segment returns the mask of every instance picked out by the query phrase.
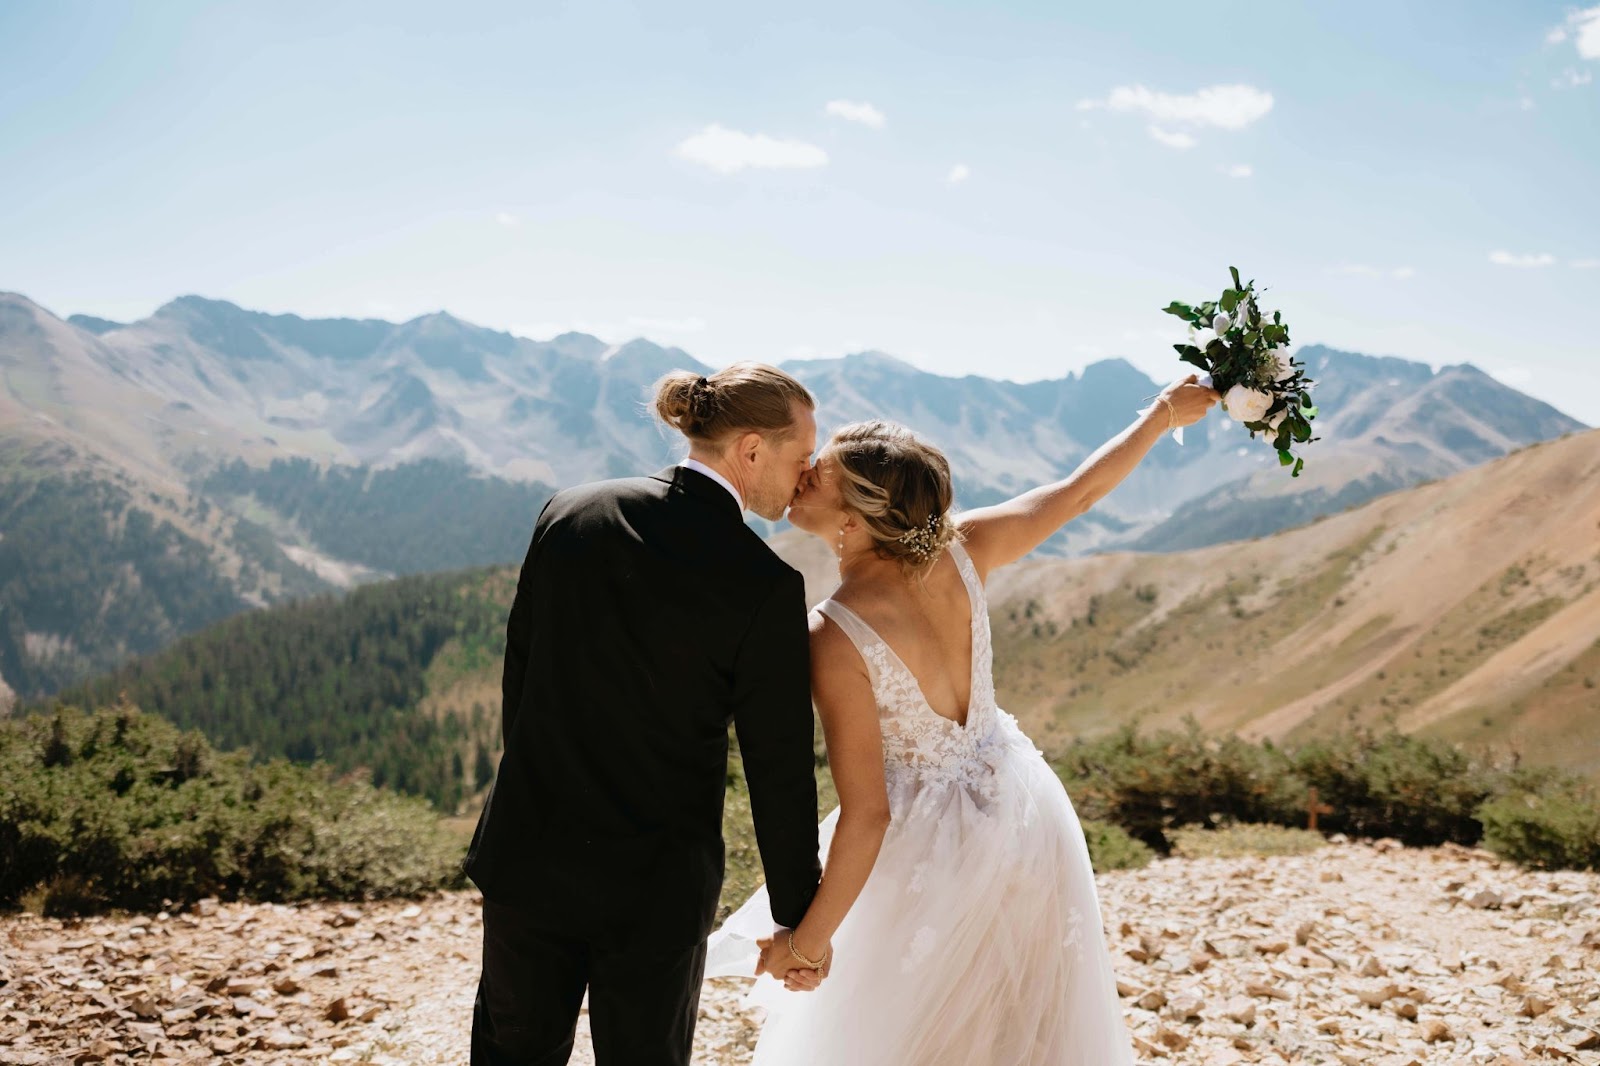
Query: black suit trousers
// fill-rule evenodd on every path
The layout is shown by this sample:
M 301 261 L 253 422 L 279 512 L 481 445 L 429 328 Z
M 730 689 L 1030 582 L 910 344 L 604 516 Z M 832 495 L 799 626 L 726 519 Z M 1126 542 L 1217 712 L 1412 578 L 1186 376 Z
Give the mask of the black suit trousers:
M 524 912 L 485 899 L 483 965 L 472 1021 L 471 1066 L 564 1066 L 572 1053 L 576 1026 L 584 993 L 588 992 L 591 1033 L 597 1066 L 689 1066 L 706 954 L 705 942 L 680 950 L 636 951 L 598 945 Z

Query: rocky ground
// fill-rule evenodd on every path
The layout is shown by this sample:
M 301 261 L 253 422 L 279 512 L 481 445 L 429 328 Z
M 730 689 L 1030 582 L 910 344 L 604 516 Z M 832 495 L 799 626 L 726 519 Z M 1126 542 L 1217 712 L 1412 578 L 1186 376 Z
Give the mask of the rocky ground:
M 1142 870 L 1108 873 L 1099 877 L 1106 928 L 1139 1061 L 1149 1063 L 1535 1064 L 1600 1062 L 1600 874 L 1526 872 L 1464 848 L 1408 849 L 1382 841 L 1333 844 L 1303 856 L 1161 860 Z M 467 1022 L 476 976 L 480 921 L 473 895 L 454 894 L 412 903 L 300 906 L 204 904 L 187 913 L 63 922 L 24 915 L 0 919 L 0 1063 L 172 1062 L 441 1064 L 466 1062 Z M 704 997 L 696 1062 L 722 1065 L 748 1062 L 760 1019 L 739 1007 L 740 982 L 718 982 Z M 575 1062 L 591 1064 L 583 1022 Z

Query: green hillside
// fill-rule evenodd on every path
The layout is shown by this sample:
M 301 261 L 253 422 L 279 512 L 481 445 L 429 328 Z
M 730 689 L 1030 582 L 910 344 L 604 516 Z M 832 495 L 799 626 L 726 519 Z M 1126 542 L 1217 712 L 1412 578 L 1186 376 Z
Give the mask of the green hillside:
M 236 460 L 217 469 L 198 483 L 201 491 L 243 515 L 253 517 L 335 559 L 391 574 L 427 573 L 512 562 L 523 557 L 536 516 L 553 491 L 544 486 L 482 475 L 461 462 L 428 459 L 382 470 L 361 466 L 324 467 L 307 459 L 278 460 L 263 468 Z
M 323 596 L 268 611 L 240 615 L 115 672 L 61 694 L 62 701 L 100 707 L 121 697 L 184 728 L 197 728 L 221 748 L 247 747 L 261 757 L 282 756 L 298 762 L 323 761 L 341 771 L 368 771 L 374 784 L 426 797 L 444 812 L 455 811 L 492 776 L 499 731 L 498 676 L 504 649 L 504 619 L 515 583 L 512 572 L 497 570 L 414 577 L 363 587 L 341 597 Z
M 24 698 L 41 695 L 107 671 L 132 656 L 147 654 L 240 611 L 327 588 L 317 577 L 292 562 L 263 528 L 189 496 L 181 487 L 154 485 L 53 443 L 0 441 L 0 679 Z

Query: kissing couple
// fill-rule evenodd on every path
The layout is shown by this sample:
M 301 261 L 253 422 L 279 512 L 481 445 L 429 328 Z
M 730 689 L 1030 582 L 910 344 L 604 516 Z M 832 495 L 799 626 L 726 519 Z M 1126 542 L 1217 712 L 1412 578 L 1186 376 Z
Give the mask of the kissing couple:
M 656 385 L 655 412 L 688 440 L 688 459 L 655 475 L 592 483 L 556 493 L 538 518 L 508 621 L 503 683 L 503 758 L 469 850 L 467 872 L 483 894 L 484 962 L 471 1025 L 474 1066 L 566 1064 L 585 994 L 598 1066 L 688 1064 L 704 977 L 760 974 L 751 997 L 768 1011 L 754 1060 L 757 1066 L 1132 1066 L 1132 1050 L 1118 998 L 1086 842 L 1068 794 L 1040 753 L 995 699 L 985 581 L 994 570 L 1022 558 L 1120 484 L 1166 430 L 1199 422 L 1219 397 L 1192 377 L 1176 383 L 1068 477 L 990 507 L 958 512 L 946 456 L 905 428 L 882 420 L 844 426 L 816 451 L 815 399 L 799 381 L 775 368 L 745 362 L 708 376 L 674 372 Z M 766 883 L 712 935 L 725 864 L 721 830 L 731 721 L 743 763 Z M 745 510 L 819 536 L 839 557 L 839 585 L 808 617 L 802 579 L 742 520 Z M 813 708 L 820 719 L 839 806 L 818 824 Z

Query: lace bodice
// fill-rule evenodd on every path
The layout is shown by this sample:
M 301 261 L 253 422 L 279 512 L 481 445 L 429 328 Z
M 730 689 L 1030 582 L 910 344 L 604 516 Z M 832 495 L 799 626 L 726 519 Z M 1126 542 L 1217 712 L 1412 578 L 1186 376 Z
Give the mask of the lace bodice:
M 816 608 L 848 634 L 866 664 L 880 716 L 885 766 L 892 802 L 909 786 L 957 783 L 987 795 L 992 785 L 992 748 L 1003 739 L 999 734 L 1014 732 L 1014 721 L 996 706 L 992 670 L 991 632 L 983 588 L 971 558 L 957 541 L 949 547 L 968 594 L 971 614 L 971 679 L 969 705 L 964 725 L 937 713 L 927 702 L 915 677 L 894 650 L 852 609 L 831 599 Z

